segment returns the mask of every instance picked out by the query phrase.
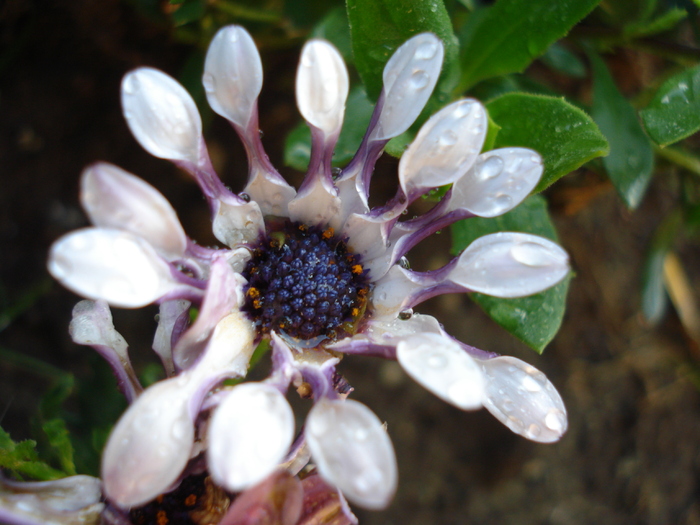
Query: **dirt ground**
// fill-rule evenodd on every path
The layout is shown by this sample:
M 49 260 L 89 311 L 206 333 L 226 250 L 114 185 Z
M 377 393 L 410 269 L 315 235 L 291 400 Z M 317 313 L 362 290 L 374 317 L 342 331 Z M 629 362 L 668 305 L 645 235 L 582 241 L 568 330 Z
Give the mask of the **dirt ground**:
M 540 446 L 512 434 L 485 411 L 464 413 L 447 405 L 407 378 L 395 363 L 365 358 L 346 358 L 340 368 L 356 390 L 354 395 L 386 420 L 399 460 L 400 489 L 391 507 L 383 512 L 356 512 L 364 525 L 539 524 L 563 525 L 700 524 L 700 394 L 690 378 L 700 355 L 672 311 L 652 330 L 640 317 L 640 284 L 643 256 L 654 230 L 671 204 L 674 190 L 663 175 L 654 183 L 641 207 L 633 213 L 626 211 L 612 188 L 583 171 L 565 178 L 547 193 L 562 244 L 570 253 L 575 271 L 562 330 L 541 358 L 492 323 L 467 297 L 447 296 L 430 302 L 420 311 L 437 315 L 451 333 L 474 346 L 523 358 L 544 371 L 562 394 L 569 412 L 570 430 L 558 444 Z M 11 0 L 0 7 L 0 299 L 3 307 L 27 297 L 28 290 L 44 287 L 48 290 L 0 333 L 0 348 L 27 354 L 83 377 L 97 374 L 89 349 L 72 344 L 66 333 L 75 296 L 50 281 L 45 270 L 46 253 L 53 239 L 87 223 L 77 203 L 79 172 L 96 159 L 113 162 L 145 178 L 170 198 L 189 234 L 203 244 L 213 244 L 205 205 L 194 183 L 164 161 L 149 157 L 130 136 L 119 109 L 119 81 L 126 70 L 148 64 L 178 75 L 188 49 L 173 43 L 165 27 L 154 27 L 118 1 Z M 298 50 L 263 54 L 266 80 L 260 106 L 264 142 L 275 165 L 280 167 L 284 136 L 298 121 L 292 86 Z M 43 375 L 0 359 L 0 423 L 17 440 L 30 437 L 29 419 L 49 384 Z M 240 190 L 245 172 L 244 157 L 233 132 L 217 117 L 206 134 L 226 182 Z M 136 353 L 147 353 L 154 324 L 152 316 L 136 312 L 116 312 L 114 322 Z M 411 256 L 425 264 L 446 262 L 449 237 L 443 233 Z M 700 256 L 688 245 L 680 253 L 697 293 L 700 286 Z M 596 196 L 576 213 L 566 213 L 571 186 L 584 191 L 597 188 Z M 282 170 L 297 182 L 299 176 Z

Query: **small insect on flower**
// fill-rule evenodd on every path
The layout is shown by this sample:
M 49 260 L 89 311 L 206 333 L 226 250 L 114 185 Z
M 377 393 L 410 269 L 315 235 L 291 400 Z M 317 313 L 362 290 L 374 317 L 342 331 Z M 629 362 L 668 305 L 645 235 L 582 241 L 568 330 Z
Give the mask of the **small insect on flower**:
M 488 113 L 477 100 L 465 98 L 444 107 L 424 124 L 399 161 L 397 194 L 381 207 L 369 208 L 368 197 L 373 168 L 388 141 L 410 128 L 431 95 L 443 65 L 443 43 L 432 33 L 417 34 L 397 49 L 384 68 L 384 85 L 366 134 L 352 161 L 341 171 L 331 169 L 331 159 L 342 125 L 349 83 L 347 71 L 338 51 L 325 40 L 311 40 L 304 46 L 296 76 L 298 106 L 312 133 L 309 169 L 298 191 L 284 181 L 265 155 L 258 127 L 257 102 L 262 83 L 262 65 L 252 38 L 242 27 L 228 26 L 216 33 L 207 53 L 202 82 L 211 108 L 230 122 L 248 153 L 249 178 L 241 194 L 231 192 L 214 171 L 202 134 L 202 122 L 192 97 L 172 77 L 152 68 L 139 68 L 127 74 L 122 83 L 122 111 L 134 136 L 149 153 L 177 164 L 194 178 L 206 198 L 220 248 L 203 248 L 187 237 L 171 206 L 153 186 L 115 166 L 100 162 L 85 169 L 81 181 L 81 203 L 94 226 L 67 234 L 53 245 L 48 264 L 53 277 L 87 299 L 76 306 L 70 332 L 75 342 L 95 347 L 110 363 L 130 404 L 112 432 L 102 457 L 102 479 L 109 512 L 136 523 L 157 520 L 168 492 L 187 508 L 188 497 L 180 497 L 194 479 L 204 479 L 232 501 L 221 523 L 271 499 L 270 491 L 281 490 L 290 504 L 274 511 L 285 516 L 283 524 L 305 523 L 300 494 L 319 494 L 342 510 L 344 523 L 355 522 L 345 500 L 368 509 L 385 509 L 397 488 L 397 467 L 393 447 L 382 421 L 365 405 L 348 397 L 352 389 L 335 369 L 344 354 L 364 354 L 397 360 L 412 378 L 439 397 L 465 411 L 484 407 L 514 432 L 538 442 L 556 442 L 567 429 L 567 415 L 559 393 L 541 372 L 519 360 L 475 349 L 450 337 L 434 317 L 412 312 L 424 300 L 445 293 L 477 292 L 503 298 L 528 296 L 555 285 L 569 273 L 568 256 L 558 245 L 542 237 L 506 231 L 479 238 L 442 268 L 420 273 L 411 269 L 405 255 L 422 240 L 460 219 L 497 216 L 511 210 L 533 190 L 544 170 L 537 152 L 515 147 L 483 152 Z M 168 377 L 143 390 L 131 366 L 125 342 L 113 326 L 109 306 L 134 308 L 153 303 L 161 305 L 154 346 Z M 272 347 L 272 371 L 267 379 L 230 385 L 245 378 L 253 351 L 262 340 Z M 298 436 L 286 395 L 291 385 L 314 403 Z M 415 200 L 447 185 L 450 189 L 423 215 L 409 219 L 404 213 Z M 322 481 L 297 485 L 311 464 Z M 190 322 L 190 308 L 198 309 L 196 320 Z

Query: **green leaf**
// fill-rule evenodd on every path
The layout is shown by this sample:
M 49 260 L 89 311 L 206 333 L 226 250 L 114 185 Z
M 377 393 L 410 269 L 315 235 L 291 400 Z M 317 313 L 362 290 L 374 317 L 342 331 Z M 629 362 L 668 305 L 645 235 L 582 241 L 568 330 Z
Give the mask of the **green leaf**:
M 592 116 L 610 143 L 610 154 L 602 161 L 611 181 L 629 208 L 633 209 L 638 206 L 650 181 L 654 165 L 654 155 L 650 141 L 642 129 L 634 109 L 627 99 L 620 93 L 602 59 L 591 51 L 590 56 L 594 77 Z
M 594 158 L 606 155 L 609 151 L 608 142 L 590 117 L 584 112 L 560 98 L 518 93 L 510 93 L 493 100 L 486 105 L 491 117 L 501 128 L 496 139 L 495 148 L 517 146 L 534 149 L 542 156 L 545 168 L 544 173 L 534 192 L 541 191 L 560 178 Z
M 696 66 L 673 76 L 663 84 L 647 107 L 640 112 L 645 127 L 650 137 L 661 146 L 669 145 L 683 139 L 700 130 L 700 66 Z
M 349 23 L 346 10 L 343 6 L 339 6 L 331 10 L 314 28 L 311 33 L 310 37 L 324 39 L 332 43 L 338 50 L 346 63 L 354 63 L 354 58 L 352 52 L 352 46 L 350 34 Z
M 556 334 L 561 324 L 565 309 L 565 304 L 570 278 L 567 277 L 564 281 L 545 291 L 528 297 L 512 299 L 496 298 L 476 293 L 470 294 L 471 298 L 496 322 L 517 338 L 540 354 Z M 453 248 L 455 252 L 459 252 L 481 236 L 502 231 L 512 231 L 530 233 L 556 240 L 556 232 L 549 218 L 545 198 L 536 195 L 528 198 L 519 206 L 503 216 L 488 219 L 482 218 L 473 218 L 457 222 L 452 226 Z
M 59 418 L 54 418 L 43 423 L 42 429 L 47 438 L 49 445 L 54 452 L 59 464 L 64 472 L 69 475 L 75 475 L 76 471 L 73 458 L 73 447 L 70 439 L 70 435 L 64 420 Z
M 21 478 L 27 477 L 33 480 L 37 480 L 41 481 L 61 478 L 66 475 L 62 472 L 54 469 L 39 459 L 35 449 L 37 443 L 31 440 L 27 440 L 17 443 L 12 440 L 9 434 L 0 427 L 0 469 L 4 469 Z
M 551 68 L 559 72 L 574 78 L 585 78 L 587 70 L 584 64 L 576 55 L 560 44 L 556 42 L 550 46 L 542 57 L 542 61 Z
M 346 113 L 342 129 L 334 151 L 333 160 L 333 166 L 343 166 L 351 160 L 357 150 L 368 127 L 374 107 L 361 87 L 356 87 L 351 90 L 348 97 Z M 309 162 L 311 147 L 311 134 L 307 124 L 301 121 L 289 134 L 285 143 L 284 158 L 285 164 L 300 171 L 306 171 Z
M 682 20 L 687 17 L 687 10 L 679 8 L 672 8 L 667 11 L 658 17 L 650 21 L 645 20 L 638 22 L 626 25 L 623 30 L 624 36 L 629 39 L 645 37 L 668 31 L 676 26 Z
M 445 46 L 445 56 L 442 74 L 433 96 L 447 100 L 446 94 L 452 90 L 458 78 L 458 44 L 452 28 L 452 23 L 442 0 L 347 0 L 347 7 L 355 64 L 371 100 L 376 100 L 382 90 L 382 75 L 385 64 L 396 49 L 412 36 L 424 32 L 432 32 L 440 38 Z
M 462 73 L 457 92 L 461 93 L 481 80 L 492 77 L 510 73 L 523 71 L 533 60 L 544 53 L 550 45 L 567 34 L 569 30 L 598 4 L 601 0 L 558 0 L 554 3 L 550 0 L 499 0 L 484 14 L 467 23 L 461 35 L 462 46 L 461 53 Z
M 186 0 L 182 3 L 180 3 L 178 8 L 171 15 L 175 27 L 181 26 L 198 20 L 202 18 L 206 12 L 205 3 L 201 0 Z
M 489 151 L 494 149 L 499 132 L 501 130 L 501 126 L 500 126 L 493 121 L 490 114 L 488 114 L 488 125 L 487 132 L 482 151 Z

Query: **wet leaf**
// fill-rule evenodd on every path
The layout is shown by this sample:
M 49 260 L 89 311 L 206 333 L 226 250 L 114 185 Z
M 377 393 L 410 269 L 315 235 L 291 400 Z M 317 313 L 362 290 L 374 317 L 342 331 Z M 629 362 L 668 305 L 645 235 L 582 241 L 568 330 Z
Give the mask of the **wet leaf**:
M 492 319 L 521 341 L 540 354 L 556 334 L 562 322 L 570 277 L 542 293 L 523 298 L 509 299 L 500 299 L 476 293 L 469 295 Z M 545 199 L 540 196 L 531 196 L 518 207 L 503 216 L 488 219 L 482 218 L 473 218 L 457 222 L 452 226 L 453 250 L 458 253 L 476 239 L 485 235 L 502 231 L 524 232 L 539 235 L 556 241 L 556 233 L 548 214 Z
M 457 91 L 461 93 L 481 80 L 492 77 L 522 71 L 536 58 L 544 53 L 550 45 L 567 34 L 569 30 L 598 4 L 601 0 L 559 0 L 555 2 L 548 0 L 499 0 L 483 14 L 470 20 L 465 27 L 460 39 L 462 43 L 461 54 L 462 73 Z
M 673 76 L 663 84 L 647 107 L 640 112 L 646 130 L 651 138 L 662 147 L 679 141 L 700 130 L 700 66 L 695 66 Z
M 545 168 L 544 174 L 534 192 L 541 191 L 560 178 L 594 158 L 606 155 L 609 150 L 608 142 L 591 118 L 584 112 L 560 98 L 520 93 L 509 93 L 491 101 L 486 105 L 491 117 L 501 128 L 495 142 L 494 148 L 517 146 L 534 149 L 542 156 Z
M 594 53 L 589 53 L 594 74 L 594 83 L 592 116 L 610 143 L 610 154 L 602 160 L 611 181 L 629 208 L 637 208 L 649 183 L 654 168 L 654 156 L 650 141 L 642 129 L 634 109 L 627 99 L 620 93 L 602 59 Z

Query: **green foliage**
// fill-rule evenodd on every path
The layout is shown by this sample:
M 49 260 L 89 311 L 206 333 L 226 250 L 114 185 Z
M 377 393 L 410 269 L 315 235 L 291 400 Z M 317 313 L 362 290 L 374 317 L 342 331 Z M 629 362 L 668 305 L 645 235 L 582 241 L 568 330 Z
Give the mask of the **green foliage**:
M 539 353 L 541 353 L 557 332 L 562 322 L 569 282 L 569 278 L 544 292 L 527 297 L 512 299 L 502 299 L 474 293 L 470 297 L 496 322 L 517 338 Z M 536 234 L 556 241 L 556 233 L 548 215 L 546 201 L 540 196 L 531 196 L 519 206 L 505 215 L 494 218 L 473 218 L 461 221 L 452 225 L 453 251 L 459 252 L 481 236 L 502 231 L 512 231 Z
M 42 481 L 56 479 L 65 477 L 65 473 L 53 468 L 39 459 L 36 449 L 36 442 L 32 440 L 25 440 L 18 443 L 13 441 L 8 433 L 0 427 L 0 468 L 11 474 L 19 479 L 23 479 Z
M 500 0 L 481 15 L 470 20 L 460 33 L 462 73 L 457 92 L 461 92 L 486 78 L 522 71 L 536 58 L 543 54 L 553 43 L 567 34 L 569 30 L 596 6 L 601 0 L 559 0 L 555 2 L 548 0 Z
M 581 110 L 568 103 L 564 99 L 519 93 L 510 93 L 502 96 L 488 103 L 487 108 L 492 119 L 501 127 L 495 142 L 497 148 L 514 146 L 527 147 L 538 151 L 543 158 L 545 170 L 541 180 L 534 191 L 541 191 L 562 177 L 594 158 L 608 154 L 609 148 L 607 141 L 591 118 Z
M 589 53 L 594 73 L 594 86 L 592 116 L 611 145 L 610 154 L 602 160 L 610 179 L 628 207 L 633 209 L 638 206 L 650 181 L 654 165 L 654 156 L 651 145 L 638 120 L 636 112 L 630 103 L 618 90 L 605 64 L 597 54 Z
M 666 81 L 656 93 L 649 105 L 640 112 L 645 127 L 650 136 L 658 145 L 665 146 L 683 139 L 700 130 L 700 66 L 695 66 L 675 75 Z

